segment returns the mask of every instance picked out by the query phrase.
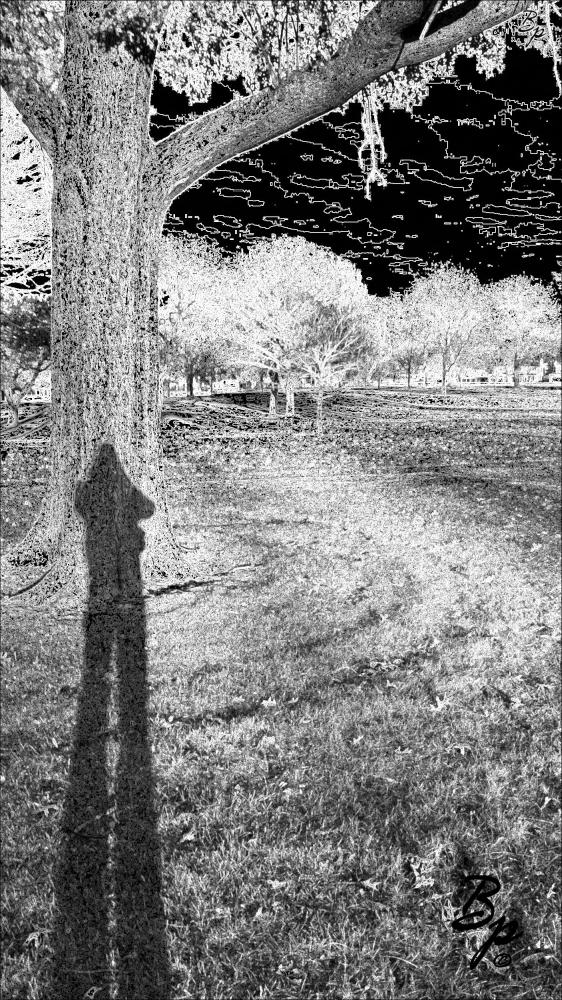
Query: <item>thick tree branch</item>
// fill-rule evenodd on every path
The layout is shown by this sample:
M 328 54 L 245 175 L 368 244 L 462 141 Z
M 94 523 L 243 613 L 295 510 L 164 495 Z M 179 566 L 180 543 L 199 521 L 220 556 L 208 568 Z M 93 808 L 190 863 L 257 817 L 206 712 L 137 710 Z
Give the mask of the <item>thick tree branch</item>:
M 394 0 L 373 10 L 361 22 L 353 35 L 331 60 L 304 71 L 296 72 L 274 89 L 269 88 L 244 100 L 236 100 L 181 128 L 156 144 L 158 175 L 155 180 L 163 200 L 169 204 L 185 190 L 221 164 L 261 146 L 323 116 L 340 107 L 376 79 L 398 68 L 431 60 L 471 37 L 505 22 L 533 5 L 533 0 L 470 0 L 454 9 L 455 18 L 450 24 L 451 10 L 435 18 L 429 34 L 419 40 L 407 41 L 409 30 L 416 38 L 415 25 L 423 27 L 435 4 L 426 0 Z
M 56 144 L 56 126 L 63 112 L 59 99 L 54 95 L 38 90 L 33 93 L 21 91 L 5 77 L 2 81 L 2 86 L 12 102 L 21 115 L 24 123 L 31 133 L 51 159 L 53 160 Z

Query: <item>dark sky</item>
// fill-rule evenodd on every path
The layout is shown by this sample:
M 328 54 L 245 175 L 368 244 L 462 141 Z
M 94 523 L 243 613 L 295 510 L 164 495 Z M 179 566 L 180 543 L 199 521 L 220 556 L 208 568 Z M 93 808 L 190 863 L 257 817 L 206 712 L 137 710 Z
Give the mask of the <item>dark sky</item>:
M 473 269 L 484 282 L 523 271 L 548 283 L 560 257 L 560 210 L 562 187 L 558 136 L 562 134 L 562 105 L 557 99 L 551 64 L 535 51 L 510 50 L 505 73 L 489 81 L 475 73 L 473 60 L 458 60 L 458 81 L 433 83 L 429 97 L 413 116 L 401 111 L 386 111 L 380 118 L 386 146 L 388 187 L 372 187 L 372 201 L 366 200 L 357 155 L 361 133 L 359 104 L 352 104 L 343 116 L 338 112 L 218 169 L 174 202 L 166 227 L 213 238 L 230 251 L 272 234 L 303 235 L 354 261 L 361 270 L 371 292 L 382 294 L 406 287 L 417 272 L 435 261 L 448 261 Z M 186 100 L 156 85 L 153 102 L 161 114 L 153 120 L 155 137 L 163 137 L 167 119 L 190 110 Z M 216 87 L 213 104 L 223 103 L 230 95 L 226 88 Z

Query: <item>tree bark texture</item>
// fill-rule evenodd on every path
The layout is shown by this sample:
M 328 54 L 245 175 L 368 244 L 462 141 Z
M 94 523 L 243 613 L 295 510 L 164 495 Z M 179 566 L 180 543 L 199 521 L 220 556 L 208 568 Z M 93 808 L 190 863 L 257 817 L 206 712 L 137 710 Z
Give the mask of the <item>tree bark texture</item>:
M 317 386 L 316 418 L 316 432 L 318 437 L 322 437 L 323 431 L 323 404 L 324 388 L 323 383 L 321 380 Z
M 269 371 L 270 386 L 269 409 L 268 415 L 270 418 L 277 419 L 278 409 L 279 379 L 279 373 L 273 369 Z
M 287 376 L 286 387 L 286 396 L 285 417 L 294 417 L 295 413 L 295 396 L 293 384 L 291 379 Z
M 515 352 L 513 362 L 513 383 L 514 387 L 518 387 L 520 384 L 520 361 L 519 356 Z
M 103 443 L 111 443 L 126 476 L 155 506 L 156 514 L 147 524 L 144 566 L 151 574 L 161 561 L 163 576 L 171 553 L 159 444 L 160 385 L 158 324 L 158 248 L 166 204 L 160 203 L 147 180 L 154 165 L 154 149 L 148 130 L 153 67 L 95 34 L 100 5 L 72 0 L 67 5 L 65 54 L 60 94 L 65 111 L 58 128 L 52 212 L 52 418 L 50 487 L 36 525 L 16 550 L 14 561 L 41 564 L 57 559 L 59 577 L 68 575 L 69 563 L 84 562 L 83 527 L 74 505 L 75 487 L 85 479 Z
M 277 419 L 277 403 L 278 389 L 276 385 L 271 385 L 270 389 L 269 404 L 268 414 L 269 418 Z
M 187 392 L 190 397 L 194 397 L 194 371 L 192 362 L 185 365 L 185 372 L 184 372 L 186 383 Z

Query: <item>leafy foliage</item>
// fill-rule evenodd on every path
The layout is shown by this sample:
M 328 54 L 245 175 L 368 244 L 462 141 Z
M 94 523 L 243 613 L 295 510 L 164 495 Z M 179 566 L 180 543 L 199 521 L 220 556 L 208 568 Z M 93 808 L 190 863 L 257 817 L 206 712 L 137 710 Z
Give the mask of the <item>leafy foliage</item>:
M 360 18 L 374 6 L 373 0 L 268 0 L 190 0 L 171 4 L 156 68 L 163 83 L 185 93 L 194 101 L 207 101 L 213 80 L 242 80 L 246 92 L 253 92 L 268 86 L 276 85 L 293 71 L 313 65 L 316 61 L 330 58 L 358 24 Z
M 426 362 L 431 352 L 430 341 L 430 331 L 417 312 L 414 302 L 406 295 L 396 297 L 395 315 L 392 332 L 392 343 L 391 354 L 397 370 L 405 372 L 409 386 L 412 377 Z
M 0 14 L 2 55 L 0 81 L 3 87 L 8 82 L 16 85 L 19 91 L 30 94 L 53 93 L 57 88 L 61 72 L 64 40 L 64 0 L 0 0 Z
M 219 251 L 207 241 L 187 236 L 175 236 L 164 239 L 160 273 L 160 292 L 162 303 L 159 314 L 160 331 L 163 340 L 162 355 L 165 377 L 174 374 L 186 375 L 188 383 L 195 377 L 208 377 L 211 372 L 219 373 L 229 369 L 231 351 L 225 332 L 228 325 L 227 307 L 221 296 L 223 289 L 221 274 L 227 265 Z
M 33 385 L 40 373 L 49 367 L 50 335 L 50 301 L 48 297 L 24 295 L 8 288 L 3 288 L 0 300 L 1 308 L 0 315 L 1 321 L 0 354 L 2 363 L 0 368 L 1 386 L 11 411 L 13 420 L 17 422 L 19 400 Z
M 534 359 L 541 353 L 560 354 L 560 307 L 552 290 L 525 275 L 514 275 L 485 287 L 485 296 L 488 309 L 487 323 L 489 334 L 489 346 L 495 363 L 510 363 L 515 374 L 522 361 Z
M 468 354 L 468 350 L 483 322 L 482 298 L 479 294 L 480 285 L 475 275 L 461 268 L 456 268 L 449 264 L 440 264 L 428 274 L 417 278 L 410 287 L 405 297 L 406 307 L 410 320 L 423 330 L 426 337 L 429 353 L 437 353 L 442 360 L 443 391 L 446 387 L 446 377 L 452 367 Z
M 291 374 L 309 379 L 320 391 L 336 376 L 356 367 L 360 350 L 364 350 L 369 297 L 359 271 L 347 260 L 302 238 L 281 237 L 253 244 L 248 254 L 234 263 L 232 313 L 237 319 L 238 333 L 233 335 L 238 341 L 241 361 L 263 370 L 272 370 L 281 378 Z

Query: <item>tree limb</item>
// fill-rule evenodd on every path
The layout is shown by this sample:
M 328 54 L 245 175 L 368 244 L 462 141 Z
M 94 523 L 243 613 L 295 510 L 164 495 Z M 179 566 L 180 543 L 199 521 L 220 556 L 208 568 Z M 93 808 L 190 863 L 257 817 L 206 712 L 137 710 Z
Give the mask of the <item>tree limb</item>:
M 22 117 L 23 122 L 48 156 L 53 160 L 56 146 L 56 126 L 63 113 L 62 105 L 57 96 L 38 89 L 34 92 L 21 91 L 7 78 L 3 75 L 2 84 L 3 88 Z
M 379 77 L 401 67 L 419 64 L 435 58 L 471 37 L 505 22 L 533 5 L 533 0 L 470 0 L 437 16 L 431 26 L 432 30 L 421 39 L 407 41 L 408 29 L 423 22 L 434 5 L 426 0 L 394 0 L 372 10 L 332 59 L 292 74 L 275 88 L 267 88 L 245 99 L 233 101 L 180 128 L 156 144 L 158 176 L 153 179 L 161 196 L 168 204 L 215 168 L 235 157 L 254 150 L 311 122 L 340 107 Z

